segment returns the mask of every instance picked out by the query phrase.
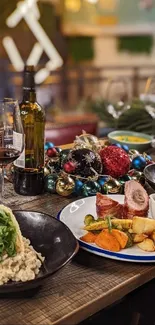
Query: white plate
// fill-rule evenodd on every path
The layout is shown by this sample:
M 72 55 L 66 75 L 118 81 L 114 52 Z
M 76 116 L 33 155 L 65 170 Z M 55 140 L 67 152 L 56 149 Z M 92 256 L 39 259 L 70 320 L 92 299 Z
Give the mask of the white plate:
M 60 220 L 68 226 L 74 235 L 79 241 L 80 247 L 85 250 L 97 255 L 112 259 L 131 262 L 145 262 L 143 263 L 155 262 L 155 252 L 145 252 L 143 251 L 135 245 L 134 247 L 122 250 L 119 252 L 113 252 L 105 250 L 100 248 L 96 245 L 87 243 L 79 239 L 87 232 L 82 229 L 84 225 L 84 218 L 86 214 L 91 214 L 96 218 L 96 196 L 92 196 L 94 197 L 89 197 L 77 200 L 67 205 L 64 209 L 60 211 L 57 217 Z M 111 198 L 121 203 L 125 202 L 124 201 L 124 195 L 107 195 Z M 148 216 L 151 216 L 150 211 Z

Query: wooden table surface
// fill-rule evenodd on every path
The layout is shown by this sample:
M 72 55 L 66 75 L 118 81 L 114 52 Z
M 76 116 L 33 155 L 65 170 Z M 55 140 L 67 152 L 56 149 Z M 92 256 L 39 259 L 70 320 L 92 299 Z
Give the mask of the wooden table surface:
M 136 288 L 147 282 L 155 277 L 155 265 L 151 264 L 141 264 L 122 262 L 112 260 L 93 255 L 84 251 L 80 250 L 76 257 L 66 266 L 57 273 L 49 278 L 39 291 L 30 296 L 11 296 L 8 298 L 4 297 L 0 297 L 0 325 L 11 325 L 15 324 L 20 325 L 33 325 L 72 324 L 76 324 L 109 305 L 117 301 Z M 57 195 L 46 195 L 31 199 L 27 203 L 27 199 L 16 195 L 12 199 L 12 207 L 23 209 L 33 210 L 45 212 L 55 217 L 60 209 L 76 198 L 64 198 Z

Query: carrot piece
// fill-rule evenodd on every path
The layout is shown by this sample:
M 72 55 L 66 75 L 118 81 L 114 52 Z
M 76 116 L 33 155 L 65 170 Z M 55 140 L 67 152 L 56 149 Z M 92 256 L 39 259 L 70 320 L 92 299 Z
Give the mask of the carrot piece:
M 128 237 L 127 234 L 122 231 L 116 229 L 112 229 L 111 233 L 118 241 L 122 250 L 123 249 L 126 247 L 128 241 Z
M 88 232 L 88 233 L 81 237 L 80 239 L 83 241 L 90 243 L 94 243 L 98 235 L 99 234 L 95 234 L 91 232 Z
M 117 239 L 107 230 L 103 230 L 100 234 L 98 234 L 96 239 L 95 242 L 96 245 L 104 249 L 111 251 L 116 252 L 120 251 L 121 248 L 119 243 Z

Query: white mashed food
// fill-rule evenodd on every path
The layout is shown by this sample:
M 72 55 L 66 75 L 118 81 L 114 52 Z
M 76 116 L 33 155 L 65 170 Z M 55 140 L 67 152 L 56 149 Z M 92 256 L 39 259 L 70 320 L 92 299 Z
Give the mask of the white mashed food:
M 3 260 L 0 263 L 0 285 L 4 284 L 11 280 L 12 281 L 20 281 L 24 282 L 26 281 L 33 280 L 39 272 L 41 266 L 44 260 L 44 258 L 40 253 L 36 252 L 32 246 L 30 245 L 30 241 L 27 239 L 23 237 L 24 247 L 24 252 L 20 253 L 17 253 L 17 255 L 13 257 L 9 257 L 6 255 L 3 256 Z

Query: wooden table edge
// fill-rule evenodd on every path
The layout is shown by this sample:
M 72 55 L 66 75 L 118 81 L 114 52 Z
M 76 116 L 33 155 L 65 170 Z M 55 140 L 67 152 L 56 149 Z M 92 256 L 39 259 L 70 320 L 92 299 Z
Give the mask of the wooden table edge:
M 72 312 L 67 315 L 56 321 L 51 323 L 51 325 L 75 325 L 82 321 L 86 320 L 89 317 L 96 314 L 96 313 L 118 301 L 125 297 L 125 296 L 146 283 L 154 279 L 155 275 L 155 268 L 153 267 L 150 271 L 148 280 L 148 270 L 145 272 L 145 271 L 141 274 L 135 275 L 127 281 L 125 283 L 125 289 L 124 287 L 124 283 L 123 283 L 114 288 L 116 289 L 111 289 L 107 294 L 106 292 L 103 296 L 99 296 L 98 299 L 94 299 L 89 303 L 82 306 L 76 309 L 76 312 Z M 104 300 L 106 294 L 106 304 Z M 147 278 L 145 278 L 145 274 L 146 272 Z M 128 286 L 126 286 L 126 285 L 128 281 Z

